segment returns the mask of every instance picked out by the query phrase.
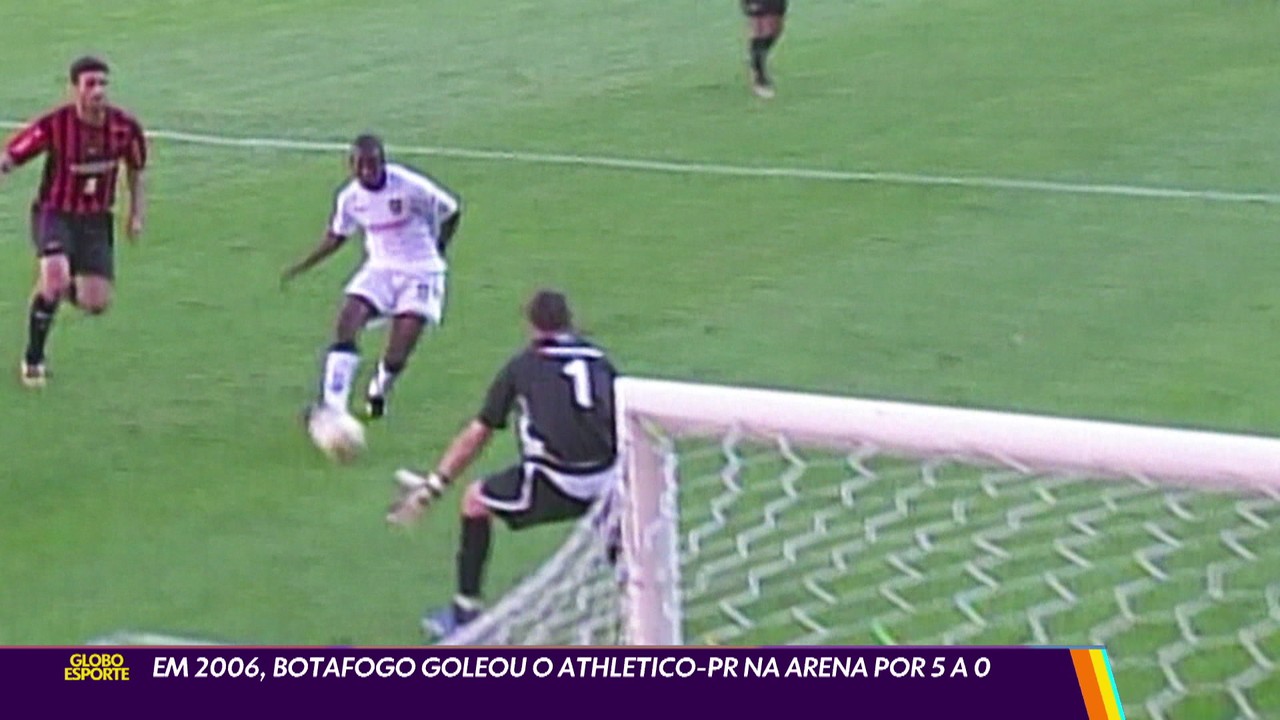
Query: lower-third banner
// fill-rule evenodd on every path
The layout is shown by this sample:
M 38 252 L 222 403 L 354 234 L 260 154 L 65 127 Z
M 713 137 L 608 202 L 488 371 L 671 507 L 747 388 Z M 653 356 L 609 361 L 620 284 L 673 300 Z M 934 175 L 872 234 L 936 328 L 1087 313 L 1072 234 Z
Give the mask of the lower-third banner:
M 549 713 L 558 720 L 573 716 L 653 716 L 653 712 L 706 713 L 728 718 L 779 717 L 818 710 L 848 717 L 924 718 L 1036 718 L 1040 720 L 1108 720 L 1125 717 L 1104 649 L 991 647 L 547 648 L 100 647 L 0 648 L 0 675 L 5 681 L 9 707 L 38 709 L 41 716 L 76 716 L 119 708 L 133 717 L 196 711 L 242 710 L 335 716 L 392 710 L 448 717 L 512 717 L 511 713 Z

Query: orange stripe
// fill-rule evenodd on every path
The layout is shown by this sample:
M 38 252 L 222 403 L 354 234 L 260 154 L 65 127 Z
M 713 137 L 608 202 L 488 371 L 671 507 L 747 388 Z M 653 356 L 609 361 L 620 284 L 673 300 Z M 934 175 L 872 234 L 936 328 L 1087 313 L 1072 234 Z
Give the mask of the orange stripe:
M 1099 689 L 1093 664 L 1088 650 L 1071 650 L 1071 655 L 1087 712 L 1089 720 L 1108 720 L 1106 708 Z

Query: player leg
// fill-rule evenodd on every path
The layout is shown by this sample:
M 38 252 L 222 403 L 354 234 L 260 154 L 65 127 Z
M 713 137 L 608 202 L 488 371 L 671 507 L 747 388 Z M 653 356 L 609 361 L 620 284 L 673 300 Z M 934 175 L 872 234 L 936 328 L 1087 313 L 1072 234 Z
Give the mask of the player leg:
M 45 348 L 59 304 L 71 285 L 71 272 L 66 250 L 68 240 L 66 223 L 61 216 L 34 210 L 31 219 L 31 237 L 36 249 L 38 260 L 38 277 L 29 308 L 28 341 L 20 369 L 22 383 L 31 388 L 43 387 L 47 377 Z
M 396 380 L 405 368 L 426 326 L 439 324 L 443 310 L 444 274 L 429 274 L 424 276 L 404 276 L 399 284 L 394 309 L 394 316 L 386 350 L 374 372 L 366 392 L 366 409 L 370 418 L 379 418 L 384 415 L 391 392 Z
M 487 484 L 492 491 L 506 495 L 518 494 L 522 481 L 522 467 L 517 465 L 468 486 L 463 496 L 461 508 L 459 545 L 456 557 L 457 577 L 456 593 L 450 606 L 430 612 L 423 618 L 422 627 L 426 634 L 440 640 L 476 618 L 482 610 L 482 589 L 484 573 L 489 556 L 492 522 L 492 514 L 484 499 L 484 488 Z
M 360 334 L 371 318 L 385 314 L 393 298 L 389 277 L 385 271 L 377 268 L 361 267 L 345 287 L 343 304 L 338 316 L 333 341 L 325 356 L 318 402 L 307 408 L 304 420 L 318 407 L 327 407 L 344 413 L 348 412 L 349 395 L 360 363 L 358 340 Z
M 382 418 L 385 414 L 388 400 L 395 382 L 405 368 L 426 325 L 426 320 L 419 315 L 401 314 L 393 318 L 386 349 L 375 370 L 368 387 L 366 395 L 366 411 L 370 418 Z
M 360 332 L 370 318 L 378 314 L 376 301 L 358 293 L 348 292 L 345 296 L 336 324 L 334 339 L 326 353 L 319 395 L 319 405 L 347 413 L 351 388 L 360 363 L 358 340 Z
M 460 541 L 457 556 L 457 592 L 450 606 L 428 614 L 423 620 L 423 631 L 437 639 L 442 639 L 478 617 L 483 607 L 483 578 L 489 555 L 492 522 L 495 517 L 503 521 L 513 531 L 550 523 L 561 522 L 579 518 L 590 509 L 591 503 L 573 498 L 558 490 L 542 471 L 528 464 L 518 464 L 469 485 L 462 500 Z
M 73 303 L 89 315 L 99 315 L 106 312 L 111 302 L 115 275 L 114 268 L 114 227 L 111 215 L 105 215 L 74 219 L 71 253 L 69 253 L 70 265 L 73 281 L 68 294 Z
M 749 54 L 752 73 L 753 90 L 759 97 L 770 98 L 774 96 L 773 84 L 767 69 L 767 57 L 782 33 L 787 4 L 785 0 L 744 0 L 744 9 L 749 18 L 750 28 Z

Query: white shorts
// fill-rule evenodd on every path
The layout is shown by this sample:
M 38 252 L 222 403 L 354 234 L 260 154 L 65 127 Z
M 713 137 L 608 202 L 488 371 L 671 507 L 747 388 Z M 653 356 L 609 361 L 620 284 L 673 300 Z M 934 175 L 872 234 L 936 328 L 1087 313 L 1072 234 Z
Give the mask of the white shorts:
M 445 299 L 446 278 L 444 272 L 402 270 L 391 268 L 365 266 L 356 272 L 347 285 L 345 291 L 347 295 L 361 298 L 368 302 L 381 317 L 392 317 L 402 315 L 417 316 L 434 325 L 439 325 L 442 319 Z

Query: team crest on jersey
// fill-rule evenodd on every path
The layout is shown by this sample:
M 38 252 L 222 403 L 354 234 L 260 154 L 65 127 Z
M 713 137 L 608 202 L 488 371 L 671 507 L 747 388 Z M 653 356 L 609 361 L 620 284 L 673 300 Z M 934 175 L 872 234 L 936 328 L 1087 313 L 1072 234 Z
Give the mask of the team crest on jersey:
M 403 202 L 401 198 L 392 198 L 389 202 L 389 207 L 391 212 L 396 215 L 401 214 L 403 209 Z

